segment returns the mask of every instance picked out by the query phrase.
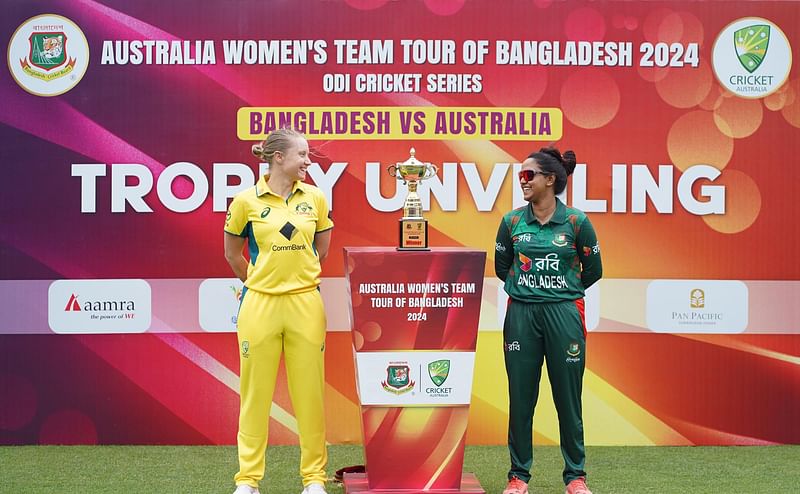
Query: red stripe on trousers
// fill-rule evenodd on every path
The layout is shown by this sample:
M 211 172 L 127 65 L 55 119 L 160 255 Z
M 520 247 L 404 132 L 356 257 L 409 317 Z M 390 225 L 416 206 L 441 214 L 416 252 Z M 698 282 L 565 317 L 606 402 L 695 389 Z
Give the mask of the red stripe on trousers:
M 579 312 L 582 325 L 585 338 L 587 335 L 587 331 L 585 317 L 585 303 L 584 298 L 580 298 L 575 300 L 574 302 Z

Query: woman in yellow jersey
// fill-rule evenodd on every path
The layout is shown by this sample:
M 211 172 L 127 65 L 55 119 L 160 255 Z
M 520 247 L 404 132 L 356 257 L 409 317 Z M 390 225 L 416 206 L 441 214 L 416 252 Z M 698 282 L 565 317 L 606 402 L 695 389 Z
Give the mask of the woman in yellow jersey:
M 280 357 L 283 352 L 290 395 L 296 417 L 301 451 L 300 468 L 304 494 L 325 494 L 327 458 L 323 404 L 324 386 L 324 350 L 326 319 L 319 290 L 321 262 L 327 255 L 333 226 L 325 196 L 318 188 L 303 182 L 310 162 L 308 145 L 302 134 L 290 129 L 281 129 L 273 132 L 260 144 L 253 146 L 253 154 L 269 165 L 269 173 L 259 178 L 256 185 L 236 195 L 227 212 L 224 239 L 225 256 L 235 275 L 244 282 L 237 326 L 240 360 L 240 408 L 238 438 L 239 471 L 234 478 L 237 487 L 234 494 L 258 494 L 258 483 L 264 476 L 269 417 Z M 249 260 L 243 254 L 246 243 Z

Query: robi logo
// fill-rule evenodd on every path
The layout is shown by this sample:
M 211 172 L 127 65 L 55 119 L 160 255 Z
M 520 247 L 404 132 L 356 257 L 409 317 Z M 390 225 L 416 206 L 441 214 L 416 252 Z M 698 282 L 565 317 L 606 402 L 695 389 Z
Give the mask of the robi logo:
M 532 259 L 528 258 L 528 257 L 521 253 L 519 253 L 519 259 L 521 264 L 520 268 L 523 272 L 527 272 L 531 269 L 532 265 Z
M 73 292 L 70 297 L 64 310 L 65 311 L 81 311 L 80 305 L 78 303 L 77 298 L 77 294 L 76 296 Z

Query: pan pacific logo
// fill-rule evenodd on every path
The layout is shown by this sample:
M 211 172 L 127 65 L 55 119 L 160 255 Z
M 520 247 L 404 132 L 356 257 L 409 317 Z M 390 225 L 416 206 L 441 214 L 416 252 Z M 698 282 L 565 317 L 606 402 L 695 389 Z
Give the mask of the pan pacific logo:
M 705 292 L 701 289 L 694 288 L 696 289 L 691 290 L 690 295 L 690 308 L 705 308 Z
M 12 36 L 8 50 L 8 66 L 12 76 L 20 87 L 31 94 L 48 97 L 63 94 L 77 85 L 83 77 L 88 67 L 89 59 L 89 49 L 87 41 L 81 29 L 69 19 L 55 14 L 45 14 L 30 18 L 20 25 Z
M 777 25 L 766 19 L 753 17 L 739 19 L 726 26 L 717 37 L 712 50 L 712 64 L 715 75 L 722 86 L 738 96 L 751 99 L 762 98 L 778 90 L 787 80 L 792 64 L 792 52 L 787 37 Z

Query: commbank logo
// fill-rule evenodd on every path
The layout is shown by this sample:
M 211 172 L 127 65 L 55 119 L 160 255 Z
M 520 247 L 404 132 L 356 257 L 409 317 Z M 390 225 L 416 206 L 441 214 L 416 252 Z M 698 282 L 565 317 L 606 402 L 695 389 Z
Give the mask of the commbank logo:
M 55 96 L 67 92 L 79 83 L 88 68 L 89 58 L 89 48 L 84 34 L 76 24 L 67 18 L 53 14 L 45 14 L 30 18 L 18 27 L 11 39 L 8 50 L 8 66 L 13 78 L 25 91 L 38 96 Z

